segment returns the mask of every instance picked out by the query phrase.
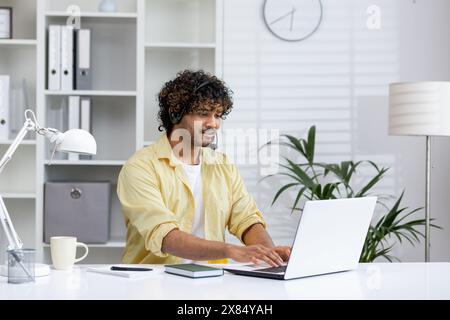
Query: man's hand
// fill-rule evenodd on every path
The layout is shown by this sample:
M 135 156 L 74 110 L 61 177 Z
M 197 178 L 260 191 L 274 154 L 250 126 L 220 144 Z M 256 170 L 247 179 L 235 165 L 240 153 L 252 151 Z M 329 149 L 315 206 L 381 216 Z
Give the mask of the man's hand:
M 257 264 L 264 262 L 274 267 L 282 265 L 283 261 L 286 261 L 289 257 L 290 251 L 290 247 L 268 247 L 258 244 L 254 245 L 244 246 L 227 245 L 226 250 L 226 257 L 234 260 L 238 262 L 249 262 Z
M 273 248 L 283 260 L 285 262 L 287 262 L 290 256 L 292 248 L 288 246 L 275 246 L 277 247 L 273 247 Z

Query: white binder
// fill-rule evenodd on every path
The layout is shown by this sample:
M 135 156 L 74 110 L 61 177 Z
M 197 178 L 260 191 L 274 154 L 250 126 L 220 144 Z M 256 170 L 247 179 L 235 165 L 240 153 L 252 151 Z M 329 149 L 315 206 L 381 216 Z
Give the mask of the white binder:
M 67 130 L 68 122 L 68 99 L 62 99 L 57 102 L 52 103 L 48 105 L 46 121 L 48 125 L 53 128 L 57 128 L 59 131 L 63 132 Z M 53 159 L 62 160 L 67 160 L 69 154 L 61 152 L 57 152 L 53 155 Z M 53 148 L 50 148 L 50 154 L 53 150 Z
M 91 90 L 91 31 L 88 29 L 79 29 L 76 33 L 76 64 L 75 73 L 76 89 L 81 90 Z
M 80 125 L 80 129 L 82 129 L 86 131 L 91 132 L 91 99 L 86 97 L 82 97 L 84 98 L 81 98 L 81 112 Z
M 90 132 L 91 132 L 91 98 L 86 97 L 82 97 L 81 99 L 80 108 L 80 129 Z M 87 160 L 93 159 L 91 155 L 79 155 L 80 159 Z
M 80 97 L 78 96 L 69 96 L 68 111 L 68 129 L 80 129 Z M 79 155 L 74 153 L 69 153 L 68 156 L 68 160 L 79 160 Z
M 73 61 L 74 55 L 74 30 L 73 26 L 62 26 L 61 29 L 61 90 L 67 90 L 69 91 L 74 89 L 73 83 L 74 75 L 74 65 Z
M 10 83 L 10 79 L 9 75 L 0 75 L 0 140 L 7 140 L 9 137 L 9 101 Z
M 57 91 L 61 90 L 61 29 L 61 25 L 49 25 L 48 38 L 48 90 Z

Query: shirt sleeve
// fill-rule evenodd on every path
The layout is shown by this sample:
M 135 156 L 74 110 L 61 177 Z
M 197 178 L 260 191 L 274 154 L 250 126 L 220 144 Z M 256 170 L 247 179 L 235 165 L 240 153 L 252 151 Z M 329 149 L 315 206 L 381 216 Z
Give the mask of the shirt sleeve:
M 151 165 L 127 164 L 122 169 L 119 175 L 118 181 L 117 192 L 121 205 L 122 211 L 128 222 L 136 228 L 145 241 L 145 249 L 160 257 L 167 257 L 168 255 L 162 251 L 162 243 L 165 236 L 173 229 L 179 228 L 179 224 L 174 213 L 165 206 L 154 170 Z
M 228 228 L 231 234 L 235 235 L 243 244 L 242 234 L 252 225 L 260 223 L 266 228 L 266 224 L 262 216 L 262 214 L 258 209 L 253 197 L 247 192 L 244 182 L 238 170 L 234 164 L 230 164 L 231 168 L 231 178 L 232 182 L 231 186 L 232 192 L 232 204 L 230 218 L 228 224 Z

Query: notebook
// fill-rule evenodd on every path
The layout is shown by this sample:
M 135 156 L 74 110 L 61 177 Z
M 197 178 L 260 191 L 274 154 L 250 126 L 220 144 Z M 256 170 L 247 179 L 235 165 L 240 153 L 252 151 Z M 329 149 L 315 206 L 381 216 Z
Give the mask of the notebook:
M 150 276 L 155 273 L 152 271 L 123 271 L 111 270 L 111 266 L 107 266 L 103 267 L 89 267 L 85 270 L 88 272 L 98 273 L 108 275 L 126 278 L 135 279 L 141 279 L 146 278 Z M 143 265 L 119 265 L 122 267 L 131 267 L 129 268 L 138 267 L 142 267 L 147 268 L 147 266 Z
M 172 274 L 178 275 L 191 278 L 195 278 L 212 277 L 221 276 L 224 274 L 223 269 L 206 266 L 202 265 L 194 264 L 177 264 L 173 265 L 165 265 L 165 272 Z

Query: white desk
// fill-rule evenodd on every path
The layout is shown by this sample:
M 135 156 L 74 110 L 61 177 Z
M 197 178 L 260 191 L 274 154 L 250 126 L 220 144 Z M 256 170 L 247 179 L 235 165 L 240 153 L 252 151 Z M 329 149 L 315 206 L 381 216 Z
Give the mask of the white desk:
M 226 273 L 223 277 L 198 279 L 190 279 L 164 273 L 161 266 L 157 266 L 150 277 L 143 280 L 134 280 L 107 275 L 86 272 L 86 266 L 80 265 L 70 272 L 53 270 L 50 276 L 37 279 L 35 283 L 15 284 L 8 284 L 6 278 L 0 276 L 0 299 L 211 299 L 215 300 L 242 299 L 450 299 L 450 263 L 381 263 L 377 264 L 360 264 L 359 270 L 321 276 L 285 281 L 246 277 L 239 276 Z

